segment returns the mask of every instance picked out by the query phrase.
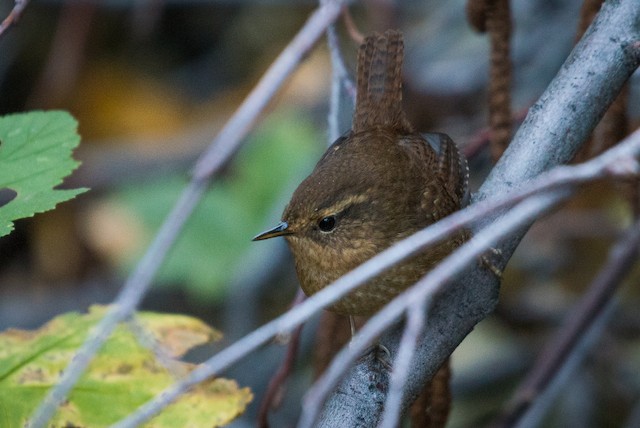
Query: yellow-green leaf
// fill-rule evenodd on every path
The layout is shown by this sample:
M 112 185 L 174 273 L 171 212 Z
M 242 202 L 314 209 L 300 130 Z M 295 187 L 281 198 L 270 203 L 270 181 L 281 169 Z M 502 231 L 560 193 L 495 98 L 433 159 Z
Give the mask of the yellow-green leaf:
M 130 413 L 174 382 L 176 374 L 183 374 L 192 369 L 193 365 L 172 359 L 160 361 L 153 352 L 139 342 L 130 325 L 122 324 L 115 331 L 89 366 L 65 402 L 51 421 L 49 426 L 102 427 L 110 425 Z M 59 380 L 60 375 L 90 331 L 105 313 L 107 307 L 93 306 L 88 314 L 68 313 L 57 317 L 36 331 L 9 330 L 0 334 L 0 426 L 9 428 L 22 426 L 45 396 L 48 389 Z M 150 427 L 201 426 L 222 426 L 243 412 L 252 397 L 248 388 L 240 388 L 234 380 L 212 379 L 186 394 L 146 425 Z M 163 348 L 166 355 L 174 357 L 182 355 L 193 346 L 219 339 L 222 335 L 197 319 L 188 316 L 151 313 L 139 313 L 135 321 Z

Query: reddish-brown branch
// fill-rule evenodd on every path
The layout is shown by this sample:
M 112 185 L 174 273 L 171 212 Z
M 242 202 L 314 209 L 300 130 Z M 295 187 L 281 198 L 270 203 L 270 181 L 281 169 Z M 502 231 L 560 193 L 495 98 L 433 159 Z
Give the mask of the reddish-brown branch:
M 27 103 L 30 108 L 52 108 L 57 107 L 65 101 L 76 82 L 85 59 L 85 50 L 91 30 L 94 18 L 98 5 L 92 2 L 70 2 L 62 5 L 62 9 L 45 66 Z
M 510 55 L 511 19 L 509 0 L 469 0 L 466 7 L 467 18 L 470 23 L 478 32 L 489 32 L 491 50 L 490 59 L 489 108 L 489 119 L 491 130 L 490 140 L 492 156 L 495 161 L 499 159 L 510 142 L 512 130 L 511 95 L 512 67 Z
M 494 161 L 498 160 L 508 145 L 511 138 L 511 95 L 512 67 L 510 55 L 511 21 L 509 0 L 495 0 L 489 1 L 486 17 L 486 25 L 490 38 L 491 47 L 490 64 L 489 110 L 492 133 L 491 140 L 491 150 Z
M 472 27 L 478 32 L 483 33 L 486 31 L 486 18 L 487 0 L 468 0 L 466 6 L 465 12 L 466 12 L 467 19 Z
M 576 39 L 576 43 L 581 39 L 589 25 L 590 25 L 594 18 L 597 14 L 602 6 L 603 0 L 584 0 L 580 10 L 580 16 L 577 30 Z
M 490 144 L 492 131 L 490 127 L 486 127 L 479 130 L 469 138 L 466 144 L 462 147 L 463 153 L 466 158 L 470 159 L 477 155 L 486 146 Z M 524 120 L 529 110 L 528 106 L 520 110 L 515 113 L 512 118 L 512 123 L 519 125 Z
M 269 411 L 278 407 L 281 403 L 284 393 L 285 383 L 293 369 L 300 341 L 301 334 L 304 324 L 301 324 L 291 333 L 284 359 L 281 365 L 270 381 L 260 407 L 257 424 L 261 428 L 269 428 L 268 417 Z M 299 289 L 290 307 L 294 307 L 301 303 L 306 297 L 302 291 Z
M 333 358 L 340 350 L 351 338 L 348 319 L 347 317 L 326 311 L 322 313 L 318 330 L 315 340 L 314 361 L 314 379 L 319 377 L 326 369 Z
M 349 9 L 345 6 L 342 16 L 345 27 L 350 37 L 357 45 L 361 45 L 364 41 L 364 36 L 355 23 Z

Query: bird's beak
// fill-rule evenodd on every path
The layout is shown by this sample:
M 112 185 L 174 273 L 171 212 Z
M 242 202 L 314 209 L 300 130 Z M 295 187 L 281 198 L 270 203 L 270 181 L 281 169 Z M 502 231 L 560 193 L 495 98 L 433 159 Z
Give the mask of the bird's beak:
M 288 235 L 294 233 L 289 228 L 288 222 L 283 221 L 279 223 L 279 224 L 272 228 L 259 234 L 252 239 L 254 241 L 258 241 L 280 236 Z

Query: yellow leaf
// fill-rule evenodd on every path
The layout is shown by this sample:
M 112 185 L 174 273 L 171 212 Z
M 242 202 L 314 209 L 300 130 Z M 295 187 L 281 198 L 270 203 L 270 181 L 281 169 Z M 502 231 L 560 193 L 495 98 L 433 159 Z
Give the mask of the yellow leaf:
M 102 427 L 112 425 L 176 381 L 176 373 L 184 374 L 195 366 L 173 359 L 161 362 L 153 352 L 141 344 L 129 325 L 121 324 L 113 333 L 93 360 L 65 402 L 50 422 L 50 426 Z M 104 315 L 108 307 L 93 305 L 88 314 L 68 313 L 57 317 L 36 331 L 8 330 L 0 335 L 0 427 L 22 427 L 44 397 L 48 389 L 58 381 L 61 373 L 71 360 L 89 332 Z M 253 396 L 248 388 L 241 388 L 232 380 L 217 378 L 208 381 L 184 395 L 149 423 L 148 427 L 179 427 L 219 426 L 224 425 L 243 412 Z M 221 334 L 197 319 L 182 315 L 139 313 L 136 320 L 164 351 L 166 355 L 173 357 L 182 355 L 193 346 L 220 339 Z

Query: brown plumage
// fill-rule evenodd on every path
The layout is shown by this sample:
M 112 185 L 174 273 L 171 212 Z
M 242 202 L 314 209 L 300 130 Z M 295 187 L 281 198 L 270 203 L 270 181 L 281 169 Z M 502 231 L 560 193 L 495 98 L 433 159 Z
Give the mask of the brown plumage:
M 466 162 L 451 139 L 442 133 L 420 134 L 415 132 L 403 114 L 401 69 L 403 57 L 402 33 L 389 30 L 384 35 L 374 34 L 366 38 L 358 53 L 358 92 L 352 129 L 331 145 L 311 173 L 297 188 L 283 214 L 281 224 L 257 236 L 256 240 L 284 235 L 292 251 L 300 283 L 307 295 L 314 293 L 391 245 L 459 209 L 467 197 L 468 171 Z M 392 268 L 341 299 L 330 310 L 347 315 L 369 315 L 414 283 L 465 239 L 462 232 Z

